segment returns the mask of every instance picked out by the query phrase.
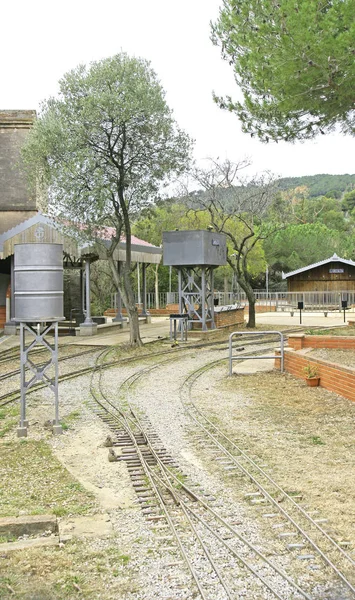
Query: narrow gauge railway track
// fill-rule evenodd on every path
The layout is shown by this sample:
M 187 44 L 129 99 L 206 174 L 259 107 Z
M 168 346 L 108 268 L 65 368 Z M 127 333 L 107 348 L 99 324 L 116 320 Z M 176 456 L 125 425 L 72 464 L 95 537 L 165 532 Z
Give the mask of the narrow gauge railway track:
M 70 354 L 66 356 L 61 356 L 58 358 L 58 362 L 68 361 L 66 360 L 74 359 L 79 356 L 80 357 L 84 356 L 87 354 L 91 354 L 100 350 L 103 346 L 94 346 L 87 350 Z M 1 375 L 0 376 L 0 381 L 2 381 L 18 375 L 20 375 L 20 369 L 17 369 Z M 41 355 L 46 349 L 36 352 L 35 356 Z M 45 363 L 36 363 L 36 367 L 44 366 Z M 65 345 L 64 348 L 68 348 Z M 32 354 L 31 357 L 32 360 Z
M 114 360 L 108 361 L 100 365 L 100 369 L 107 369 L 117 365 L 138 362 L 136 361 L 162 356 L 166 356 L 166 354 L 175 354 L 181 350 L 175 349 L 173 350 L 165 350 L 161 352 L 143 354 L 139 356 L 123 358 Z M 62 382 L 91 373 L 98 368 L 95 366 L 88 366 L 59 376 L 58 381 Z M 0 408 L 1 408 L 19 399 L 21 390 L 17 389 L 0 396 Z M 45 384 L 37 383 L 27 391 L 27 395 L 39 390 L 40 389 L 45 387 Z M 113 347 L 105 348 L 105 352 L 109 353 Z M 82 354 L 78 354 L 69 358 L 77 358 L 83 355 Z M 100 356 L 104 352 L 100 351 Z
M 0 364 L 11 361 L 16 360 L 20 360 L 20 351 L 16 348 L 11 348 L 7 350 L 2 351 L 0 346 Z M 225 340 L 219 340 L 218 341 L 214 341 L 198 343 L 192 345 L 188 348 L 193 348 L 206 346 L 214 346 L 223 345 L 227 343 Z M 282 332 L 287 338 L 287 334 L 305 332 L 307 328 L 298 327 L 297 329 L 293 328 L 288 328 L 283 330 Z M 32 356 L 41 354 L 45 352 L 44 348 L 38 348 L 31 353 Z M 78 346 L 75 344 L 69 344 L 65 346 L 59 346 L 66 348 L 73 346 Z M 320 330 L 324 328 L 316 326 L 311 329 L 318 329 Z M 258 336 L 254 336 L 254 341 L 260 338 Z M 93 344 L 95 350 L 96 349 L 99 348 Z M 265 340 L 264 336 L 259 336 L 262 338 Z M 333 327 L 329 327 L 326 329 L 330 329 Z
M 252 598 L 276 598 L 283 600 L 302 598 L 311 600 L 311 596 L 235 528 L 232 516 L 228 520 L 216 511 L 212 501 L 208 501 L 185 478 L 166 451 L 148 420 L 138 415 L 130 400 L 131 390 L 142 377 L 174 359 L 170 358 L 140 369 L 122 383 L 114 400 L 104 393 L 102 383 L 102 354 L 92 375 L 90 388 L 97 414 L 108 423 L 116 436 L 116 446 L 120 446 L 122 453 L 120 459 L 126 462 L 135 488 L 148 520 L 162 523 L 161 528 L 169 527 L 176 546 L 181 555 L 201 598 L 205 600 L 235 600 L 240 597 L 241 586 L 245 586 L 245 580 L 255 587 Z
M 221 350 L 227 347 L 228 343 L 225 341 L 214 341 L 201 344 L 194 344 L 187 347 L 180 347 L 172 349 L 165 349 L 159 352 L 143 354 L 135 357 L 129 357 L 106 362 L 101 368 L 108 368 L 122 363 L 139 361 L 150 357 L 154 358 L 162 355 L 171 354 L 184 353 L 201 348 L 206 348 L 216 346 L 222 346 Z M 59 376 L 59 382 L 65 381 L 74 378 L 91 373 L 94 368 L 95 367 L 92 366 L 86 367 Z M 20 397 L 20 390 L 18 389 L 13 390 L 13 391 L 0 395 L 0 408 L 1 408 L 19 399 Z M 265 336 L 260 336 L 261 340 L 259 342 L 256 335 L 252 341 L 243 341 L 243 346 L 262 344 L 265 344 Z M 33 386 L 26 394 L 30 394 L 44 387 L 44 384 L 38 383 Z M 74 357 L 79 357 L 84 353 L 79 353 Z M 114 349 L 114 345 L 110 349 Z M 97 346 L 95 349 L 99 351 Z M 234 345 L 237 346 L 238 342 Z
M 1 364 L 15 360 L 20 360 L 20 353 L 19 348 L 15 347 L 16 348 L 10 348 L 6 350 L 0 352 L 0 364 Z M 39 347 L 31 351 L 31 355 L 33 356 L 37 356 L 42 354 L 46 352 L 46 348 L 42 347 Z M 64 347 L 68 347 L 72 345 L 67 345 L 69 346 L 61 346 Z
M 265 505 L 265 516 L 272 521 L 279 518 L 282 521 L 273 526 L 274 531 L 281 531 L 280 536 L 284 541 L 290 551 L 307 552 L 307 548 L 315 554 L 304 554 L 299 557 L 304 560 L 312 560 L 316 556 L 320 557 L 327 567 L 333 571 L 341 581 L 345 588 L 355 595 L 354 569 L 355 561 L 339 542 L 326 531 L 323 525 L 327 520 L 313 517 L 302 505 L 297 502 L 297 498 L 290 495 L 280 486 L 264 468 L 256 463 L 254 459 L 231 439 L 205 415 L 203 411 L 196 406 L 192 399 L 192 389 L 197 380 L 208 370 L 220 365 L 222 361 L 218 360 L 210 363 L 189 374 L 180 389 L 180 399 L 187 413 L 203 434 L 199 439 L 199 445 L 203 444 L 203 439 L 209 443 L 208 451 L 214 450 L 218 452 L 219 458 L 226 458 L 228 462 L 223 466 L 234 475 L 237 471 L 249 481 L 255 490 L 248 495 L 252 503 Z M 279 505 L 281 500 L 284 506 Z M 240 362 L 244 359 L 241 355 Z M 216 452 L 213 459 L 216 460 Z

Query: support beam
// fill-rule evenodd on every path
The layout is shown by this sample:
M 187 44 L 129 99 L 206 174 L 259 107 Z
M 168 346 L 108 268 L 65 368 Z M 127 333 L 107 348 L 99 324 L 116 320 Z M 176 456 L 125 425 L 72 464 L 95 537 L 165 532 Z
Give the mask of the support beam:
M 90 278 L 90 259 L 86 259 L 85 262 L 85 288 L 86 310 L 86 317 L 84 323 L 86 325 L 92 325 L 93 323 L 92 319 L 91 318 L 91 301 Z
M 17 431 L 17 437 L 27 437 L 28 420 L 26 418 L 26 394 L 29 389 L 39 381 L 44 382 L 54 394 L 55 399 L 54 404 L 55 412 L 52 430 L 54 434 L 58 434 L 62 433 L 62 427 L 59 421 L 58 369 L 58 321 L 47 324 L 43 323 L 32 323 L 20 322 L 20 370 L 21 392 L 20 421 Z M 30 351 L 37 345 L 43 345 L 50 354 L 50 359 L 44 364 L 37 365 L 31 359 Z M 51 344 L 52 339 L 47 340 L 46 336 L 54 328 L 54 345 Z M 26 347 L 26 333 L 34 338 Z M 26 381 L 26 366 L 30 373 L 30 379 Z M 50 374 L 52 366 L 54 369 L 54 377 Z
M 147 310 L 147 295 L 146 274 L 146 267 L 147 267 L 146 263 L 142 263 L 142 301 L 143 299 L 142 308 L 142 316 L 146 316 L 149 314 Z
M 214 283 L 213 272 L 213 267 L 199 267 L 178 267 L 179 283 L 179 313 L 187 312 L 189 316 L 189 325 L 199 323 L 203 332 L 210 328 L 215 330 L 214 313 L 213 288 Z
M 86 336 L 95 335 L 97 332 L 97 324 L 92 321 L 91 314 L 91 308 L 90 304 L 91 302 L 90 279 L 90 258 L 86 256 L 85 261 L 85 291 L 86 317 L 84 323 L 80 324 L 79 333 L 80 336 Z

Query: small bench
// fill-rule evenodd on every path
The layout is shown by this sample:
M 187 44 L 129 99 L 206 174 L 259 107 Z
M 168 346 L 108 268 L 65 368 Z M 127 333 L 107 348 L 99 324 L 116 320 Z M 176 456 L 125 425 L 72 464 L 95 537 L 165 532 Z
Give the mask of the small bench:
M 349 327 L 355 327 L 355 319 L 349 319 L 347 322 Z

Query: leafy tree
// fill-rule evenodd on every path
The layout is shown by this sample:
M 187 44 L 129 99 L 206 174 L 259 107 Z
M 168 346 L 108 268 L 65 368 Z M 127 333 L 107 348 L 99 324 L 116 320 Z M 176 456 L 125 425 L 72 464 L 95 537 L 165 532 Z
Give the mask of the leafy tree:
M 66 74 L 60 82 L 59 98 L 50 98 L 43 106 L 41 114 L 28 138 L 23 155 L 33 185 L 39 186 L 42 192 L 48 194 L 49 207 L 56 216 L 76 225 L 78 233 L 87 240 L 95 239 L 100 248 L 100 254 L 108 260 L 115 286 L 120 291 L 129 315 L 131 345 L 141 343 L 131 278 L 131 223 L 143 207 L 148 206 L 159 196 L 159 190 L 172 174 L 182 172 L 187 165 L 190 147 L 190 140 L 177 126 L 166 103 L 163 90 L 154 72 L 147 61 L 122 54 L 93 63 L 88 67 L 82 65 Z M 123 268 L 118 272 L 114 252 L 123 235 L 126 243 L 126 254 Z
M 235 275 L 240 286 L 246 293 L 249 305 L 249 317 L 247 327 L 255 328 L 255 297 L 252 285 L 253 277 L 258 273 L 265 271 L 266 264 L 264 259 L 262 242 L 282 226 L 283 212 L 284 206 L 280 198 L 271 176 L 263 176 L 236 186 L 237 182 L 241 183 L 239 172 L 244 165 L 225 161 L 224 163 L 214 162 L 209 169 L 195 169 L 193 173 L 194 180 L 205 193 L 197 195 L 191 195 L 191 201 L 197 214 L 201 211 L 208 214 L 211 226 L 217 231 L 226 234 L 228 242 L 227 260 Z M 224 200 L 227 194 L 229 198 L 229 211 L 226 210 Z
M 305 224 L 290 225 L 284 229 L 276 232 L 265 241 L 264 246 L 267 260 L 269 265 L 276 271 L 281 271 L 288 272 L 328 258 L 335 252 L 340 256 L 347 257 L 349 251 L 344 237 L 340 232 L 329 229 L 326 225 L 319 223 L 307 223 Z
M 334 199 L 328 198 L 324 197 L 312 198 L 304 197 L 296 202 L 295 203 L 292 208 L 293 218 L 296 223 L 315 223 L 317 222 L 325 224 L 330 229 L 342 231 L 347 230 L 347 224 L 344 217 L 340 203 Z
M 353 190 L 347 193 L 343 196 L 342 205 L 343 210 L 347 212 L 352 212 L 355 207 L 355 189 L 353 189 Z
M 244 131 L 257 136 L 264 141 L 306 139 L 333 129 L 338 124 L 343 132 L 354 135 L 355 131 L 354 91 L 355 85 L 355 25 L 353 0 L 277 0 L 224 0 L 218 21 L 212 26 L 212 41 L 221 46 L 223 58 L 233 65 L 235 80 L 243 95 L 243 101 L 214 97 L 220 107 L 236 113 L 240 119 Z

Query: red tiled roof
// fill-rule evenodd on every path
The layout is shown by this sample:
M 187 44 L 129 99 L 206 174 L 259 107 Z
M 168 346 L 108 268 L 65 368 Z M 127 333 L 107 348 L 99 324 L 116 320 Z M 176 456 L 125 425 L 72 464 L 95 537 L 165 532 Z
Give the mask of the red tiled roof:
M 107 227 L 101 227 L 99 231 L 99 237 L 102 239 L 110 239 L 115 235 L 116 231 L 115 227 L 111 227 L 105 226 Z M 152 244 L 143 240 L 140 239 L 133 235 L 131 235 L 131 240 L 132 244 L 137 245 L 153 247 L 157 247 Z M 122 236 L 120 241 L 121 243 L 125 243 L 125 238 L 126 237 Z

